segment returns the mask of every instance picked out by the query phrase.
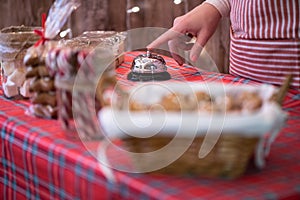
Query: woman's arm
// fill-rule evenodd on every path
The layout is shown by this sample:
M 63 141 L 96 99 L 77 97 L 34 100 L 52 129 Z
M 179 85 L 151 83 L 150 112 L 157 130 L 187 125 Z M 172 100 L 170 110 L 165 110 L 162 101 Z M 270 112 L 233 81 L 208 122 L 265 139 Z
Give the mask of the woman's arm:
M 230 13 L 230 6 L 231 8 L 230 0 L 207 0 L 203 3 L 205 4 L 205 3 L 213 5 L 219 12 L 220 13 L 222 17 L 228 17 Z
M 171 28 L 150 44 L 146 47 L 149 49 L 153 49 L 158 47 L 164 43 L 168 42 L 169 47 L 170 51 L 174 58 L 179 64 L 183 64 L 183 60 L 177 53 L 178 49 L 191 50 L 190 57 L 191 61 L 196 61 L 200 54 L 203 47 L 216 29 L 219 22 L 222 16 L 229 14 L 230 7 L 229 0 L 209 0 L 198 6 L 186 14 L 175 19 L 174 22 L 173 27 Z M 191 47 L 191 44 L 186 45 L 186 38 L 182 37 L 187 34 L 192 35 L 196 37 L 196 41 Z

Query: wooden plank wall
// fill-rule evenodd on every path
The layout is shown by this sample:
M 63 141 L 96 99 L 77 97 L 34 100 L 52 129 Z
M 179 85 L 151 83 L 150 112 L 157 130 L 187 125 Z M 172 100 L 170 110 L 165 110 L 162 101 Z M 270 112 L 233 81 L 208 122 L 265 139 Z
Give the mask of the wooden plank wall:
M 174 19 L 203 2 L 203 0 L 182 0 L 185 2 L 178 5 L 174 5 L 173 0 L 81 0 L 81 5 L 72 15 L 66 26 L 72 28 L 73 37 L 85 31 L 92 30 L 109 30 L 122 31 L 142 27 L 156 27 L 171 28 Z M 0 7 L 0 28 L 15 25 L 39 26 L 41 23 L 41 14 L 47 12 L 54 1 L 55 0 L 1 0 Z M 206 49 L 214 60 L 219 68 L 221 72 L 228 72 L 229 26 L 228 19 L 224 19 L 220 24 L 216 32 L 207 44 Z M 138 6 L 141 8 L 140 12 L 136 13 L 127 14 L 126 10 L 134 6 Z
M 49 8 L 54 0 L 0 0 L 0 28 L 1 28 L 14 25 L 22 25 L 22 24 L 30 26 L 36 26 L 41 24 L 40 19 L 41 21 L 41 14 L 47 12 Z

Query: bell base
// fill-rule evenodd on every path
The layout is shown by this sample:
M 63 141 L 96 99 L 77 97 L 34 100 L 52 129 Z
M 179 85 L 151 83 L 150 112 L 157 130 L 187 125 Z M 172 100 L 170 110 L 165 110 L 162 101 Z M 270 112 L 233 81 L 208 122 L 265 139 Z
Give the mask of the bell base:
M 127 75 L 127 79 L 133 81 L 139 81 L 143 82 L 152 81 L 163 81 L 171 79 L 171 77 L 169 73 L 168 72 L 152 73 L 141 73 L 131 72 Z

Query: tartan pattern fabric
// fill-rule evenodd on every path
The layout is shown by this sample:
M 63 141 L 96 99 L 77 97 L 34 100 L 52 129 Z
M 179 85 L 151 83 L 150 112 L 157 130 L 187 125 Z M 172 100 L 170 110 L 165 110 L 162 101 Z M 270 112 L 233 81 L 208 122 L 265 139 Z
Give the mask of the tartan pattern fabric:
M 1 151 L 0 174 L 0 198 L 7 200 L 38 199 L 80 200 L 89 199 L 155 199 L 174 200 L 187 199 L 191 200 L 214 199 L 237 199 L 241 200 L 272 199 L 293 200 L 300 199 L 300 139 L 299 135 L 300 125 L 300 91 L 290 90 L 284 102 L 284 109 L 290 114 L 287 123 L 272 146 L 271 153 L 267 160 L 266 168 L 260 171 L 250 166 L 245 175 L 237 180 L 231 180 L 207 179 L 199 177 L 186 176 L 182 177 L 177 176 L 145 174 L 130 174 L 114 170 L 116 182 L 112 183 L 107 179 L 101 166 L 82 142 L 67 139 L 58 121 L 41 119 L 26 115 L 25 111 L 29 104 L 26 100 L 10 100 L 0 97 L 0 126 L 1 136 L 0 147 Z M 185 79 L 191 81 L 219 81 L 229 84 L 248 84 L 259 85 L 260 83 L 229 75 L 205 72 L 190 66 L 179 67 L 171 58 L 166 58 L 168 69 L 175 81 Z M 131 61 L 140 52 L 131 52 L 126 54 L 124 63 L 117 70 L 118 78 L 128 85 L 133 84 L 123 79 L 129 71 Z M 98 144 L 90 142 L 91 146 Z

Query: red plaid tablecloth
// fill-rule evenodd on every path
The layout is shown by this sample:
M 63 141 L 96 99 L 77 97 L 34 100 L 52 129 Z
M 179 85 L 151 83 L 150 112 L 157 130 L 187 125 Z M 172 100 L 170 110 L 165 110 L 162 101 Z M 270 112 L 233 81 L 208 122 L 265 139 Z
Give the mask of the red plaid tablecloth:
M 80 141 L 68 140 L 58 121 L 41 119 L 24 114 L 29 103 L 23 100 L 13 101 L 0 96 L 0 121 L 1 139 L 0 146 L 1 152 L 0 175 L 0 198 L 21 200 L 22 199 L 73 199 L 157 199 L 172 200 L 179 199 L 237 199 L 241 200 L 272 199 L 293 200 L 300 199 L 300 95 L 299 91 L 290 90 L 284 102 L 284 109 L 290 114 L 287 123 L 272 146 L 271 153 L 267 160 L 267 167 L 261 171 L 249 169 L 244 176 L 236 180 L 216 180 L 187 176 L 183 177 L 163 175 L 135 174 L 113 171 L 117 182 L 113 184 L 107 180 L 102 168 L 91 154 Z M 223 74 L 203 72 L 189 66 L 179 67 L 171 58 L 166 58 L 169 67 L 168 69 L 174 80 L 205 81 L 219 81 L 230 84 L 260 84 L 255 82 L 241 78 Z M 132 59 L 138 53 L 127 53 L 124 64 L 117 69 L 118 76 L 121 80 L 127 75 Z M 92 147 L 93 142 L 89 142 Z

